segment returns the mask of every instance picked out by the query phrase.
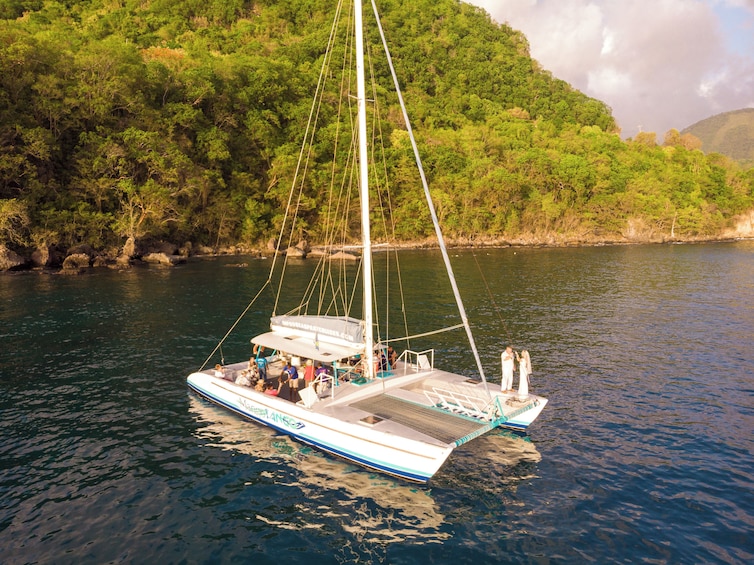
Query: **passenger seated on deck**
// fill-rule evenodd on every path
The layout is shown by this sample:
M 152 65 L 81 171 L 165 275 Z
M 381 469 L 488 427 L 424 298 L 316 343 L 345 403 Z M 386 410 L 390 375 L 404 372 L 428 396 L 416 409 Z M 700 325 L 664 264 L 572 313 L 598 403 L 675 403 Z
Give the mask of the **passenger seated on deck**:
M 387 352 L 387 356 L 389 364 L 391 369 L 394 369 L 397 361 L 398 356 L 397 353 L 392 346 L 388 346 Z
M 252 386 L 251 380 L 245 371 L 240 371 L 237 376 L 235 382 L 236 385 L 247 386 Z
M 380 351 L 378 361 L 379 363 L 378 368 L 379 366 L 379 371 L 388 371 L 390 368 L 387 357 L 385 355 L 382 351 Z
M 260 378 L 254 386 L 255 390 L 259 392 L 265 392 L 266 389 L 269 388 L 268 383 L 261 379 Z
M 278 389 L 274 388 L 271 383 L 264 381 L 259 380 L 265 390 L 263 390 L 264 394 L 267 394 L 273 396 L 277 396 L 278 394 Z
M 260 376 L 259 369 L 255 360 L 252 357 L 249 362 L 247 373 L 250 379 L 254 381 L 258 380 Z
M 291 391 L 289 382 L 290 376 L 289 372 L 286 370 L 288 366 L 286 363 L 286 368 L 282 372 L 279 379 L 279 383 L 277 389 L 277 396 L 286 399 L 290 399 Z
M 232 379 L 227 372 L 226 369 L 219 364 L 216 364 L 215 367 L 214 371 L 214 375 L 215 377 L 227 380 L 231 380 L 232 382 Z

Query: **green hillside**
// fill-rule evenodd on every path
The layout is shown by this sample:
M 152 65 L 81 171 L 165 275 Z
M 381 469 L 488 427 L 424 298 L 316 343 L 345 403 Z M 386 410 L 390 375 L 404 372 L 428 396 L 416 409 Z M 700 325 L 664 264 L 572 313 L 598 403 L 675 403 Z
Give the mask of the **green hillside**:
M 702 140 L 702 150 L 707 153 L 716 152 L 727 156 L 748 166 L 754 166 L 754 108 L 748 108 L 739 110 L 722 113 L 700 121 L 684 129 L 682 133 L 688 133 Z
M 0 3 L 0 111 L 0 241 L 24 253 L 41 245 L 66 249 L 85 242 L 99 249 L 122 246 L 127 237 L 209 245 L 259 245 L 277 232 L 328 34 L 333 3 L 325 0 L 93 0 L 74 2 L 23 0 Z M 754 173 L 716 155 L 706 156 L 678 136 L 658 147 L 654 134 L 644 133 L 622 142 L 608 107 L 555 78 L 530 58 L 525 36 L 493 21 L 483 10 L 455 0 L 379 0 L 385 32 L 390 39 L 431 188 L 445 230 L 449 238 L 552 242 L 714 237 L 732 224 L 734 216 L 753 207 Z M 419 240 L 432 232 L 429 218 L 416 213 L 421 196 L 406 176 L 410 155 L 395 102 L 381 107 L 386 145 L 384 169 L 391 179 L 397 235 L 403 240 Z M 323 159 L 313 162 L 301 229 L 315 243 L 330 166 Z M 375 66 L 378 83 L 388 83 L 387 68 Z

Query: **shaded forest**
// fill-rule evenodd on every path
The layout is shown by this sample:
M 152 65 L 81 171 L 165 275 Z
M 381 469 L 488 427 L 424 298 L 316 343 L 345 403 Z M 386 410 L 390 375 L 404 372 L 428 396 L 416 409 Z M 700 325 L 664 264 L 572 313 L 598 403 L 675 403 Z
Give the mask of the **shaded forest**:
M 332 2 L 313 0 L 110 0 L 64 1 L 5 0 L 0 7 L 0 241 L 21 252 L 47 245 L 68 248 L 85 243 L 99 249 L 122 246 L 128 237 L 215 246 L 242 244 L 248 248 L 263 245 L 279 228 L 330 25 Z M 440 218 L 449 239 L 503 240 L 536 243 L 680 239 L 715 237 L 731 226 L 736 216 L 753 208 L 754 169 L 747 169 L 719 154 L 704 154 L 696 137 L 670 130 L 660 144 L 653 132 L 622 142 L 609 108 L 552 76 L 531 59 L 524 35 L 494 21 L 481 9 L 453 0 L 380 0 L 379 5 Z M 386 107 L 386 169 L 395 193 L 394 219 L 399 240 L 417 241 L 432 233 L 429 217 L 417 213 L 421 197 L 403 174 L 413 158 L 396 107 Z M 327 176 L 324 162 L 312 177 L 305 236 L 317 243 L 317 213 Z M 386 67 L 374 70 L 386 80 Z

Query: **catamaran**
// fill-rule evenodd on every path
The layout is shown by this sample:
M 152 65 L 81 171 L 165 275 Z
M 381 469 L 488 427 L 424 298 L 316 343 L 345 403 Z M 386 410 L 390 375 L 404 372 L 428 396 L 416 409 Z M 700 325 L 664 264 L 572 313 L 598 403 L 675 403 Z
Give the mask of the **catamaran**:
M 253 300 L 252 305 L 280 271 L 268 332 L 251 337 L 254 355 L 251 360 L 211 367 L 211 361 L 231 331 L 224 337 L 199 370 L 187 376 L 188 387 L 201 396 L 236 413 L 331 454 L 380 472 L 424 484 L 435 475 L 454 449 L 498 427 L 526 431 L 547 405 L 547 399 L 530 393 L 527 388 L 504 391 L 488 383 L 445 244 L 374 0 L 371 3 L 397 100 L 414 155 L 421 183 L 458 312 L 458 324 L 394 338 L 389 335 L 384 318 L 378 317 L 371 232 L 370 175 L 376 168 L 369 157 L 367 107 L 375 118 L 380 114 L 376 100 L 367 96 L 362 4 L 356 0 L 352 11 L 345 10 L 341 1 L 338 5 L 300 157 L 267 282 Z M 348 215 L 349 202 L 333 198 L 322 216 L 329 223 L 319 231 L 332 237 L 322 248 L 314 274 L 298 306 L 280 315 L 277 311 L 286 288 L 282 281 L 292 253 L 282 252 L 300 230 L 299 207 L 306 184 L 301 179 L 311 154 L 325 84 L 331 76 L 332 52 L 347 53 L 333 48 L 345 25 L 353 32 L 356 69 L 356 95 L 346 94 L 343 113 L 348 114 L 347 101 L 356 98 L 355 118 L 346 147 L 355 149 L 346 160 L 357 172 L 335 163 L 332 170 L 334 192 L 347 195 L 350 184 L 359 196 L 357 210 L 362 237 L 356 255 L 346 235 L 352 225 Z M 444 370 L 433 349 L 412 350 L 410 340 L 447 331 L 464 331 L 476 364 L 476 373 L 463 375 Z M 342 81 L 339 90 L 348 91 L 348 80 Z M 353 306 L 357 294 L 361 296 L 360 307 Z M 356 263 L 341 258 L 359 256 Z M 231 329 L 235 329 L 251 303 Z M 400 342 L 407 346 L 398 354 Z

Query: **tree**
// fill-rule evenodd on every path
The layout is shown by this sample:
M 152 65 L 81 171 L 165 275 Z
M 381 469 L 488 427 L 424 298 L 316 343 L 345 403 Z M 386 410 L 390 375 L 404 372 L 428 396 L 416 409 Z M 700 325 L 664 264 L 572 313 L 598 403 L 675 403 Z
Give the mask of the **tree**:
M 24 245 L 28 243 L 30 224 L 30 219 L 25 205 L 16 199 L 0 199 L 0 243 L 9 243 L 13 244 Z

